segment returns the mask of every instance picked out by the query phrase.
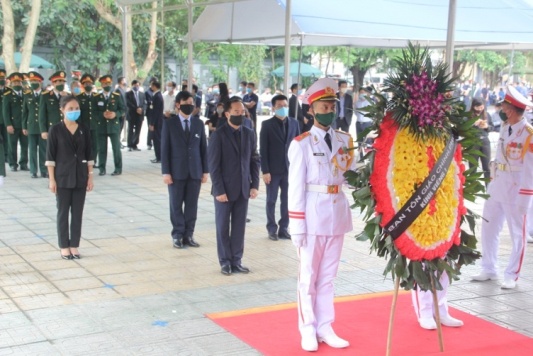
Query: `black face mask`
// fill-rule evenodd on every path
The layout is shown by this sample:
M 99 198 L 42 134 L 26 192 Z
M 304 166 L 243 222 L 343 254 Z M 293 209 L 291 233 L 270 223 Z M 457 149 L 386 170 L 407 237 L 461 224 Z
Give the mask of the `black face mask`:
M 231 115 L 229 119 L 230 123 L 236 126 L 241 126 L 244 120 L 244 116 L 240 115 Z
M 190 104 L 181 104 L 180 106 L 180 110 L 183 114 L 187 115 L 191 115 L 194 110 L 194 105 Z

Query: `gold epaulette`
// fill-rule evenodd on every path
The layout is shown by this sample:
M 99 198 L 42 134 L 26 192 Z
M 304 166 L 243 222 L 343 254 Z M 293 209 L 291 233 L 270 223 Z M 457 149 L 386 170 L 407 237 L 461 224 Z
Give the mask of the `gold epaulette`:
M 41 95 L 45 95 L 49 93 L 49 92 L 50 91 L 46 90 L 42 92 Z
M 11 94 L 12 90 L 11 92 L 11 89 L 8 88 L 4 93 L 4 96 L 6 96 L 10 94 Z
M 27 94 L 32 94 L 32 91 L 30 90 L 26 90 L 22 93 Z
M 120 96 L 122 94 L 115 92 L 111 93 L 114 95 Z
M 311 134 L 308 130 L 307 132 L 305 132 L 294 138 L 294 140 L 299 141 L 303 140 L 303 139 L 311 136 Z
M 92 95 L 96 97 L 97 96 L 101 94 L 97 93 L 92 93 Z
M 526 128 L 529 134 L 532 135 L 533 135 L 533 126 L 527 123 L 526 124 Z

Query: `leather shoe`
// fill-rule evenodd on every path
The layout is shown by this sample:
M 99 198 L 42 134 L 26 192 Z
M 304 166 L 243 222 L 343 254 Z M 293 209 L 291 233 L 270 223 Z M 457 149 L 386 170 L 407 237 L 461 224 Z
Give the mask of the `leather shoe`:
M 121 175 L 122 173 L 118 171 L 115 171 L 110 175 L 113 176 Z
M 318 350 L 318 343 L 316 337 L 312 336 L 314 337 L 302 337 L 301 342 L 301 346 L 304 351 L 313 352 Z
M 43 178 L 48 178 L 49 177 L 48 173 L 42 173 L 41 176 Z
M 103 176 L 106 175 L 106 171 L 104 170 L 100 170 L 99 175 L 99 176 Z
M 9 169 L 13 172 L 15 172 L 19 169 L 16 167 L 12 167 Z
M 278 237 L 281 239 L 291 239 L 291 236 L 286 230 L 282 230 L 278 232 Z
M 152 146 L 148 146 L 147 148 L 148 150 L 152 150 Z
M 136 147 L 134 147 L 133 150 L 136 151 L 140 151 L 142 150 Z
M 507 279 L 507 277 L 502 284 L 501 287 L 501 289 L 514 289 L 516 286 L 516 281 L 511 279 Z
M 231 275 L 232 271 L 231 266 L 227 265 L 223 265 L 221 268 L 221 273 L 225 275 Z
M 181 238 L 175 238 L 177 239 L 173 239 L 173 244 L 174 248 L 176 248 L 180 249 L 184 248 L 183 239 Z
M 62 255 L 61 253 L 61 258 L 65 260 L 69 260 L 73 259 L 73 256 L 69 254 L 70 255 Z
M 345 348 L 349 346 L 350 345 L 348 341 L 343 339 L 339 337 L 334 333 L 330 334 L 326 336 L 320 337 L 318 339 L 319 342 L 323 342 L 333 348 Z
M 38 178 L 37 174 L 34 173 L 29 176 L 32 178 Z
M 20 166 L 20 170 L 23 171 L 29 171 L 29 168 L 26 166 Z
M 81 255 L 79 254 L 72 254 L 72 259 L 81 259 Z
M 231 268 L 232 271 L 236 273 L 243 273 L 245 274 L 250 272 L 249 268 L 246 267 L 241 265 L 232 265 Z
M 452 317 L 449 315 L 445 315 L 447 316 L 441 316 L 440 320 L 442 325 L 449 327 L 459 327 L 464 325 L 463 321 L 460 320 Z
M 429 330 L 433 330 L 437 329 L 437 326 L 435 321 L 433 317 L 429 318 L 430 317 L 422 317 L 418 319 L 420 326 L 424 329 Z
M 132 152 L 134 150 L 131 148 L 132 147 L 128 148 L 128 152 Z
M 153 159 L 152 158 L 151 163 L 160 163 L 161 161 L 157 159 Z
M 189 238 L 184 239 L 184 244 L 189 245 L 187 246 L 196 247 L 194 248 L 200 247 L 200 244 L 197 243 L 191 235 Z
M 275 233 L 268 233 L 268 238 L 273 241 L 277 241 L 278 239 L 278 235 Z
M 252 222 L 251 221 L 251 219 L 247 218 L 246 219 L 246 223 Z
M 495 274 L 490 273 L 482 271 L 480 274 L 472 276 L 472 280 L 479 281 L 495 280 L 499 277 Z

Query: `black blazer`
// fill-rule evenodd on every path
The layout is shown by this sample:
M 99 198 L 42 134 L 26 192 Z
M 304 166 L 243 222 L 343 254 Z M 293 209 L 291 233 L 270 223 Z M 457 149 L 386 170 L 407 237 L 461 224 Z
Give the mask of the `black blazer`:
M 261 169 L 263 173 L 278 174 L 283 174 L 288 173 L 289 162 L 287 157 L 289 146 L 294 137 L 298 136 L 300 131 L 298 122 L 294 119 L 290 117 L 286 117 L 287 123 L 287 134 L 285 138 L 278 118 L 275 116 L 267 120 L 263 121 L 260 133 L 260 145 Z
M 299 121 L 301 121 L 301 125 L 303 125 L 304 114 L 303 113 L 302 108 L 298 100 L 298 96 L 293 94 L 289 99 L 289 117 L 291 117 L 295 118 Z
M 87 186 L 88 178 L 88 164 L 92 163 L 91 159 L 91 141 L 90 130 L 84 125 L 80 123 L 76 131 L 73 136 L 62 121 L 51 127 L 48 133 L 46 161 L 46 166 L 55 165 L 55 179 L 58 188 L 82 188 Z
M 242 193 L 244 199 L 248 199 L 252 188 L 258 189 L 259 185 L 259 171 L 260 159 L 257 151 L 256 136 L 253 130 L 243 126 L 240 127 L 241 133 L 241 147 L 239 150 L 233 131 L 232 127 L 227 124 L 217 129 L 212 135 L 208 147 L 208 162 L 212 185 L 212 195 L 216 197 L 220 195 L 226 194 L 229 201 L 236 201 Z
M 149 125 L 152 125 L 160 129 L 162 128 L 160 126 L 164 118 L 163 111 L 164 113 L 164 101 L 160 90 L 158 92 L 153 94 L 150 105 L 150 109 L 148 110 L 147 115 Z
M 145 93 L 138 91 L 137 93 L 139 101 L 139 105 L 137 103 L 133 89 L 125 93 L 126 95 L 127 119 L 131 119 L 136 118 L 134 119 L 142 120 L 144 116 L 146 109 Z M 142 114 L 138 114 L 136 110 L 140 107 L 142 110 Z
M 196 179 L 201 179 L 203 174 L 209 172 L 207 168 L 207 150 L 205 130 L 203 122 L 197 118 L 191 118 L 189 139 L 187 141 L 180 119 L 178 115 L 172 115 L 171 117 L 163 121 L 161 143 L 161 154 L 162 174 L 170 174 L 172 178 L 177 180 Z
M 344 97 L 344 113 L 340 113 L 340 101 L 338 101 L 337 104 L 337 117 L 339 118 L 344 117 L 348 126 L 352 125 L 351 124 L 354 111 L 353 110 L 353 99 L 351 95 L 349 94 L 345 94 Z M 341 94 L 337 93 L 337 97 L 340 100 L 340 95 Z

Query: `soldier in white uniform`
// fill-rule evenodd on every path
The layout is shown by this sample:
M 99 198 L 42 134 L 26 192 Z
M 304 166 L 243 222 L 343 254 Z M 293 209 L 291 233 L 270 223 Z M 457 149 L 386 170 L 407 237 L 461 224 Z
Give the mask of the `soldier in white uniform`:
M 349 346 L 349 342 L 338 337 L 334 332 L 331 325 L 334 320 L 334 292 L 333 281 L 336 275 L 341 254 L 345 233 L 352 231 L 352 217 L 348 200 L 341 187 L 345 181 L 343 174 L 346 170 L 354 168 L 353 140 L 349 134 L 333 130 L 330 126 L 335 117 L 337 84 L 331 78 L 322 78 L 315 82 L 305 94 L 304 101 L 310 105 L 310 112 L 314 117 L 314 125 L 311 130 L 295 138 L 290 145 L 288 153 L 289 163 L 289 176 L 288 205 L 292 240 L 298 251 L 300 262 L 298 285 L 298 314 L 302 348 L 307 351 L 317 351 L 319 342 L 324 342 L 333 348 L 343 348 Z
M 518 279 L 525 254 L 527 231 L 527 222 L 526 215 L 530 207 L 533 194 L 533 128 L 523 116 L 525 108 L 533 105 L 533 103 L 528 100 L 513 87 L 509 85 L 507 93 L 502 104 L 502 110 L 506 115 L 508 119 L 501 127 L 497 149 L 494 173 L 488 189 L 489 197 L 484 206 L 481 236 L 482 250 L 481 273 L 473 277 L 474 280 L 483 281 L 497 278 L 497 262 L 499 242 L 499 234 L 503 226 L 503 221 L 507 221 L 512 244 L 512 249 L 508 265 L 504 273 L 504 281 L 501 286 L 504 290 L 515 288 Z

